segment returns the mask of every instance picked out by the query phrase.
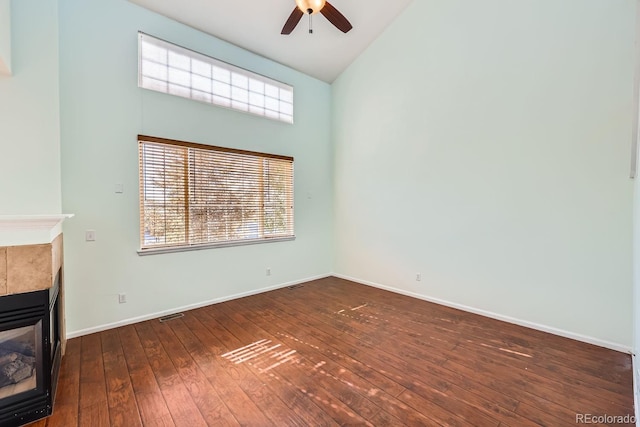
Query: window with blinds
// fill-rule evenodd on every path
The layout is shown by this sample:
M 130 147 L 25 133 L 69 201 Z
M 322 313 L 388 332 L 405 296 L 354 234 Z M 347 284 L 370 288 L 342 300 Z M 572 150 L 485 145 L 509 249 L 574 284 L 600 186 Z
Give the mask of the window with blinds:
M 290 239 L 294 237 L 293 179 L 293 158 L 289 157 L 196 144 L 146 136 L 139 136 L 140 208 L 140 228 L 141 252 L 152 249 L 164 249 L 237 244 Z
M 144 88 L 246 112 L 293 124 L 293 87 L 263 76 L 145 34 L 139 32 L 139 57 L 138 86 Z

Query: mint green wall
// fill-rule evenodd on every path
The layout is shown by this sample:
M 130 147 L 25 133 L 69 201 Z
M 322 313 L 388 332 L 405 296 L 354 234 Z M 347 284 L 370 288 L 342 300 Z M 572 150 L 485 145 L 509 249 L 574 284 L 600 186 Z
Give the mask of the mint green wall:
M 335 149 L 335 270 L 338 274 L 565 334 L 624 349 L 632 348 L 632 183 L 629 179 L 636 3 L 632 0 L 484 0 L 416 0 L 333 85 L 333 126 Z
M 632 184 L 628 179 L 631 118 L 635 3 L 631 0 L 504 1 L 420 0 L 415 3 L 331 86 L 152 13 L 123 0 L 15 0 L 11 3 L 12 77 L 0 79 L 0 214 L 60 213 L 60 143 L 62 152 L 62 208 L 77 216 L 64 224 L 68 330 L 73 334 L 132 319 L 335 272 L 367 282 L 501 316 L 604 344 L 630 348 L 632 332 Z M 143 257 L 138 256 L 137 154 L 135 137 L 138 133 L 292 155 L 296 158 L 296 241 Z M 294 85 L 296 89 L 296 124 L 291 126 L 136 88 L 138 29 Z M 96 243 L 83 242 L 86 228 L 98 231 Z M 118 305 L 116 294 L 126 292 L 129 303 Z M 124 183 L 125 194 L 115 194 L 114 184 Z
M 61 213 L 59 102 L 58 81 L 58 0 L 14 0 L 11 4 L 12 77 L 0 76 L 0 199 L 0 215 L 35 214 Z
M 77 216 L 65 224 L 65 248 L 68 330 L 72 335 L 126 320 L 328 274 L 331 270 L 332 177 L 330 131 L 330 86 L 326 84 L 121 0 L 60 0 L 60 68 L 63 208 Z M 162 137 L 295 156 L 296 241 L 168 254 L 141 257 L 137 255 L 139 227 L 137 133 Z M 137 88 L 137 34 L 139 30 L 295 86 L 295 126 L 171 96 Z M 83 241 L 85 229 L 96 229 L 97 241 L 92 243 Z M 118 304 L 117 293 L 127 293 L 128 303 Z M 124 184 L 124 194 L 115 194 L 115 183 Z M 272 276 L 266 277 L 266 267 L 272 268 Z

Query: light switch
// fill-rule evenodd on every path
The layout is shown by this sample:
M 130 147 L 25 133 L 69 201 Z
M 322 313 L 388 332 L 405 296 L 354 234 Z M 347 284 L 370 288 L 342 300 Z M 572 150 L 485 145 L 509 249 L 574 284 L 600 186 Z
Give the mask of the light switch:
M 124 192 L 123 184 L 119 183 L 117 185 L 116 183 L 114 187 L 115 193 L 116 193 L 120 194 Z
M 96 239 L 96 234 L 95 230 L 86 230 L 85 233 L 85 240 L 88 241 L 95 241 Z

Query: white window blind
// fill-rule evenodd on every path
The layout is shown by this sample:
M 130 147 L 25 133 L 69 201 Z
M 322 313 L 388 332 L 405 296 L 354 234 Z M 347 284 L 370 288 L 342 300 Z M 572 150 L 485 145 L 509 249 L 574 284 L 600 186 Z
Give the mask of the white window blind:
M 157 248 L 175 248 L 269 241 L 294 237 L 293 185 L 293 158 L 289 157 L 210 146 L 139 135 L 140 207 L 140 217 L 141 251 Z
M 140 32 L 139 37 L 139 57 L 138 86 L 144 88 L 251 113 L 293 124 L 293 87 L 266 77 Z

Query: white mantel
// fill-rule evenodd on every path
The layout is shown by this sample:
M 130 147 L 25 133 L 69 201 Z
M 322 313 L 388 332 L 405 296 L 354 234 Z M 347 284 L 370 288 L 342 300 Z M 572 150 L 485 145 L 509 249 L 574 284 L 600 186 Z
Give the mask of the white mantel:
M 0 215 L 0 247 L 7 246 L 31 245 L 38 244 L 47 244 L 52 242 L 62 231 L 62 223 L 65 219 L 73 217 L 73 214 L 52 214 L 50 215 L 18 215 L 4 216 Z

